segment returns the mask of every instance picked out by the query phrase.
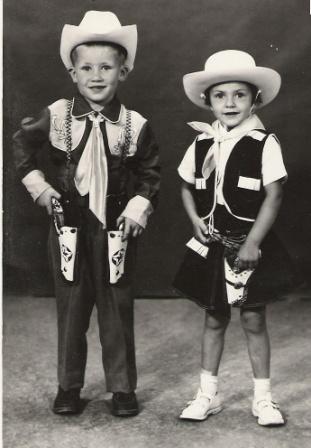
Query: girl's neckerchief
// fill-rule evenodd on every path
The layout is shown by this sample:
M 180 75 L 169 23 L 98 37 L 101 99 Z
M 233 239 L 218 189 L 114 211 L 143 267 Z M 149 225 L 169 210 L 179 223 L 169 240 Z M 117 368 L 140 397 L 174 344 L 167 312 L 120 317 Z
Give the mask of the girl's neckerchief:
M 188 124 L 194 129 L 204 134 L 209 139 L 213 139 L 214 141 L 207 154 L 202 166 L 202 173 L 204 178 L 208 179 L 211 173 L 218 165 L 220 154 L 220 146 L 222 142 L 233 139 L 240 139 L 248 134 L 251 130 L 266 129 L 257 115 L 252 115 L 245 120 L 238 126 L 228 131 L 223 127 L 219 120 L 216 120 L 212 125 L 202 122 L 189 122 Z

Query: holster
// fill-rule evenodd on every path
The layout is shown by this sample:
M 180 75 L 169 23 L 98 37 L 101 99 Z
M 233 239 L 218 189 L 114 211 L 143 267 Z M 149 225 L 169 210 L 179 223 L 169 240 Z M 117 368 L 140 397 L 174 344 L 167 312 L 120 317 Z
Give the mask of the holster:
M 78 231 L 78 227 L 64 226 L 64 214 L 62 206 L 58 200 L 52 197 L 52 206 L 54 225 L 58 238 L 60 250 L 61 262 L 60 270 L 65 280 L 71 283 L 75 282 L 75 275 L 77 260 L 77 253 Z
M 224 257 L 224 265 L 225 279 L 227 295 L 228 303 L 232 305 L 233 304 L 241 304 L 245 302 L 247 298 L 248 287 L 248 283 L 250 278 L 254 271 L 254 269 L 240 270 L 235 266 L 235 261 L 230 257 Z
M 240 270 L 236 265 L 237 253 L 246 236 L 242 235 L 235 238 L 226 237 L 222 235 L 216 230 L 214 234 L 210 236 L 210 242 L 217 241 L 225 246 L 224 253 L 224 269 L 227 298 L 229 304 L 241 304 L 246 301 L 247 297 L 249 280 L 255 269 Z M 207 258 L 209 250 L 208 244 L 203 244 L 194 237 L 185 245 L 204 258 Z
M 77 245 L 78 229 L 75 227 L 62 226 L 60 230 L 60 234 L 58 236 L 61 258 L 61 272 L 66 280 L 73 283 L 75 280 L 75 274 L 77 258 Z
M 117 230 L 113 231 L 107 231 L 108 241 L 108 258 L 109 264 L 110 284 L 116 284 L 120 280 L 124 273 L 125 260 L 127 247 L 127 241 L 122 241 L 123 231 L 121 230 Z

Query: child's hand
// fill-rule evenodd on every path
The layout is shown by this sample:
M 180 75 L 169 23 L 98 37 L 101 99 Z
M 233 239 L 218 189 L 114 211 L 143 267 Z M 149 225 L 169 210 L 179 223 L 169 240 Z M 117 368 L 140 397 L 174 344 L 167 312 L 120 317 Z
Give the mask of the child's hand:
M 237 256 L 238 258 L 237 267 L 242 270 L 251 269 L 255 269 L 258 264 L 261 256 L 261 252 L 259 248 L 259 246 L 254 243 L 245 241 L 245 242 L 241 247 L 239 251 Z
M 42 193 L 41 194 L 36 201 L 36 202 L 39 206 L 44 207 L 46 208 L 49 215 L 53 214 L 52 213 L 52 206 L 51 201 L 53 197 L 57 199 L 61 199 L 61 196 L 56 190 L 51 187 L 49 187 Z
M 203 219 L 199 217 L 197 217 L 192 220 L 192 221 L 194 233 L 194 236 L 203 244 L 207 242 L 208 240 L 206 236 L 208 233 L 208 229 Z
M 126 240 L 131 236 L 135 238 L 141 235 L 144 229 L 135 221 L 127 217 L 125 217 L 121 215 L 117 220 L 117 225 L 118 229 L 122 224 L 123 226 L 123 234 L 122 241 Z

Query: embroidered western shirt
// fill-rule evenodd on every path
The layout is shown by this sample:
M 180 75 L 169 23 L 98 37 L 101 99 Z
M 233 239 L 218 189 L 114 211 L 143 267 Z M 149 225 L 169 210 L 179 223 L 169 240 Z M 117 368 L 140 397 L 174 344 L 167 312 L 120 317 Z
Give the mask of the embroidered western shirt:
M 87 169 L 86 164 L 87 157 L 82 157 L 91 133 L 93 120 L 89 119 L 97 115 L 81 95 L 74 97 L 71 112 L 71 134 L 72 138 L 71 153 L 70 180 L 66 179 L 66 114 L 67 100 L 59 100 L 43 110 L 37 119 L 27 118 L 22 121 L 21 128 L 14 136 L 14 145 L 15 161 L 18 175 L 35 201 L 46 189 L 51 186 L 61 193 L 69 189 L 76 189 L 75 176 L 78 167 L 83 174 Z M 132 219 L 145 228 L 149 216 L 157 202 L 160 177 L 160 172 L 158 156 L 158 148 L 149 124 L 146 119 L 136 112 L 131 110 L 131 120 L 130 143 L 123 163 L 122 151 L 125 135 L 125 107 L 121 105 L 116 97 L 114 100 L 103 108 L 100 113 L 101 119 L 98 123 L 103 138 L 107 163 L 107 195 L 122 193 L 126 190 L 131 171 L 135 177 L 134 195 L 129 201 L 122 215 Z M 38 162 L 39 154 L 42 149 L 48 149 L 52 164 L 52 172 L 50 177 L 41 169 Z

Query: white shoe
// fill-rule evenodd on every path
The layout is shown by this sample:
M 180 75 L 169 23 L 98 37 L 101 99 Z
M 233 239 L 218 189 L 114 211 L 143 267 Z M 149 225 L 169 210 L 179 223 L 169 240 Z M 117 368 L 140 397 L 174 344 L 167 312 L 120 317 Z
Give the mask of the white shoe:
M 252 414 L 258 418 L 257 423 L 262 426 L 275 426 L 284 425 L 285 423 L 284 419 L 279 409 L 279 405 L 269 399 L 263 399 L 257 401 L 253 400 L 252 409 Z
M 212 396 L 205 394 L 199 389 L 196 396 L 192 401 L 188 402 L 186 407 L 183 410 L 179 418 L 181 419 L 199 421 L 203 421 L 210 415 L 219 413 L 223 409 L 218 395 Z

